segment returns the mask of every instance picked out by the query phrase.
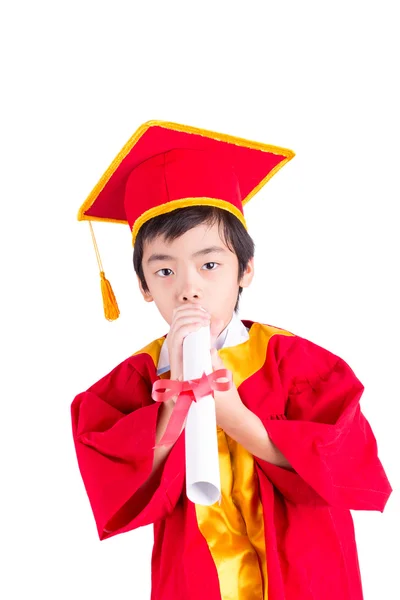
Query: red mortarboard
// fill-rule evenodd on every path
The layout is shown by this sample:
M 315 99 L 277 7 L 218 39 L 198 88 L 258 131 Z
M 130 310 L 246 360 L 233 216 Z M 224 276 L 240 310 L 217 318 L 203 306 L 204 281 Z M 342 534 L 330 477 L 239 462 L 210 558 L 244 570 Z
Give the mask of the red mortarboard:
M 149 121 L 141 126 L 125 145 L 103 175 L 79 210 L 77 220 L 88 220 L 99 264 L 105 316 L 109 321 L 119 317 L 119 311 L 112 289 L 104 274 L 92 226 L 90 221 L 104 221 L 128 224 L 132 232 L 132 244 L 134 244 L 139 229 L 149 219 L 176 209 L 196 205 L 211 205 L 227 210 L 236 216 L 247 229 L 242 208 L 279 169 L 295 155 L 291 150 L 178 124 L 160 121 Z

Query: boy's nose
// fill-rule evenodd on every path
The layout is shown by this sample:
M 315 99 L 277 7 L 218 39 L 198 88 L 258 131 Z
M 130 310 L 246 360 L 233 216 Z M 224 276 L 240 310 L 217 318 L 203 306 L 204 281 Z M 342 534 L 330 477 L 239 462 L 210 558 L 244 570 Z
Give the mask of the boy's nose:
M 193 270 L 189 269 L 185 273 L 181 273 L 181 276 L 178 282 L 178 295 L 179 301 L 183 303 L 188 302 L 200 302 L 202 299 L 202 295 L 201 282 L 199 278 Z
M 179 293 L 179 298 L 181 302 L 185 303 L 186 302 L 200 302 L 202 297 L 201 291 L 197 286 L 191 285 L 186 285 L 181 291 L 180 295 Z
M 180 299 L 183 303 L 186 302 L 200 302 L 201 296 L 199 293 L 192 292 L 192 293 L 185 292 L 180 295 Z

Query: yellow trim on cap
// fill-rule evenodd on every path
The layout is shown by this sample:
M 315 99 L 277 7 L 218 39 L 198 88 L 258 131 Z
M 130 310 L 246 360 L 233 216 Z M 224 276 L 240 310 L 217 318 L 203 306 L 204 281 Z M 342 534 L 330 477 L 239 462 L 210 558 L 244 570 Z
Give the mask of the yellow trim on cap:
M 190 126 L 182 125 L 171 122 L 157 121 L 149 121 L 142 126 L 147 128 L 157 126 L 176 131 L 198 135 L 219 141 L 226 142 L 232 144 L 266 152 L 287 157 L 289 161 L 295 154 L 292 150 L 276 146 L 250 140 L 227 134 L 219 133 L 211 131 Z
M 261 188 L 291 159 L 295 155 L 287 157 L 283 160 L 271 170 L 268 174 L 242 201 L 243 206 L 248 203 Z
M 81 221 L 93 221 L 106 222 L 123 224 L 127 225 L 129 221 L 125 220 L 120 220 L 108 218 L 98 217 L 81 214 L 79 211 L 78 216 L 78 220 Z M 86 207 L 90 209 L 90 206 Z
M 142 136 L 148 130 L 150 121 L 142 125 L 133 135 L 123 147 L 114 159 L 100 179 L 78 211 L 77 220 L 84 220 L 88 219 L 93 220 L 97 220 L 109 222 L 114 222 L 127 224 L 128 220 L 117 220 L 99 217 L 91 217 L 84 215 L 84 212 L 90 208 L 111 177 L 124 159 Z
M 160 215 L 165 214 L 179 208 L 183 208 L 200 205 L 212 206 L 226 210 L 238 218 L 247 231 L 247 225 L 244 217 L 241 211 L 235 206 L 229 202 L 219 199 L 205 197 L 201 198 L 196 197 L 194 198 L 187 198 L 175 200 L 157 206 L 150 209 L 145 212 L 136 220 L 132 229 L 132 245 L 134 245 L 138 232 L 141 226 L 150 219 Z
M 267 182 L 272 176 L 290 160 L 294 157 L 295 153 L 292 150 L 284 148 L 252 141 L 242 138 L 198 128 L 165 121 L 152 120 L 142 124 L 119 152 L 80 208 L 77 217 L 78 221 L 87 220 L 113 222 L 126 224 L 127 220 L 118 220 L 107 218 L 88 216 L 84 214 L 92 205 L 111 177 L 121 163 L 145 132 L 152 127 L 159 127 L 180 132 L 198 135 L 212 139 L 248 148 L 275 154 L 287 157 L 274 168 L 242 202 L 244 206 Z

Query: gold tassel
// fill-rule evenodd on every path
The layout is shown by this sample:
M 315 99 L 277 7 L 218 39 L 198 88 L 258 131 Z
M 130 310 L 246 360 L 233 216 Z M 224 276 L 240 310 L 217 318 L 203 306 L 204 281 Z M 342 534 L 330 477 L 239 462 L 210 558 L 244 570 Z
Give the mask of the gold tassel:
M 116 320 L 119 316 L 120 312 L 113 290 L 109 281 L 105 277 L 104 271 L 100 271 L 101 281 L 101 289 L 103 301 L 104 313 L 106 319 L 110 321 Z
M 103 301 L 103 305 L 105 318 L 109 321 L 115 320 L 119 317 L 120 311 L 110 282 L 106 279 L 104 271 L 102 265 L 97 245 L 94 234 L 93 228 L 91 222 L 89 221 L 91 231 L 92 239 L 94 246 L 100 272 L 101 282 L 101 290 Z

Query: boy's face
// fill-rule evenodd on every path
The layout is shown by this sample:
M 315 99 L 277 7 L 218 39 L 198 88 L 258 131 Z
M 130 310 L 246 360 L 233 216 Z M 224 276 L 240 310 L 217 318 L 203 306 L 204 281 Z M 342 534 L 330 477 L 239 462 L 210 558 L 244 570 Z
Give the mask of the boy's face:
M 242 279 L 238 283 L 238 258 L 225 244 L 219 235 L 218 224 L 211 225 L 202 224 L 188 231 L 180 237 L 167 243 L 162 235 L 144 244 L 142 265 L 149 292 L 144 292 L 139 279 L 139 287 L 146 302 L 154 301 L 159 311 L 167 323 L 171 325 L 174 309 L 190 302 L 198 304 L 209 312 L 214 322 L 220 321 L 220 332 L 225 328 L 231 319 L 237 299 L 239 287 L 249 287 L 254 274 L 254 259 L 250 260 Z

